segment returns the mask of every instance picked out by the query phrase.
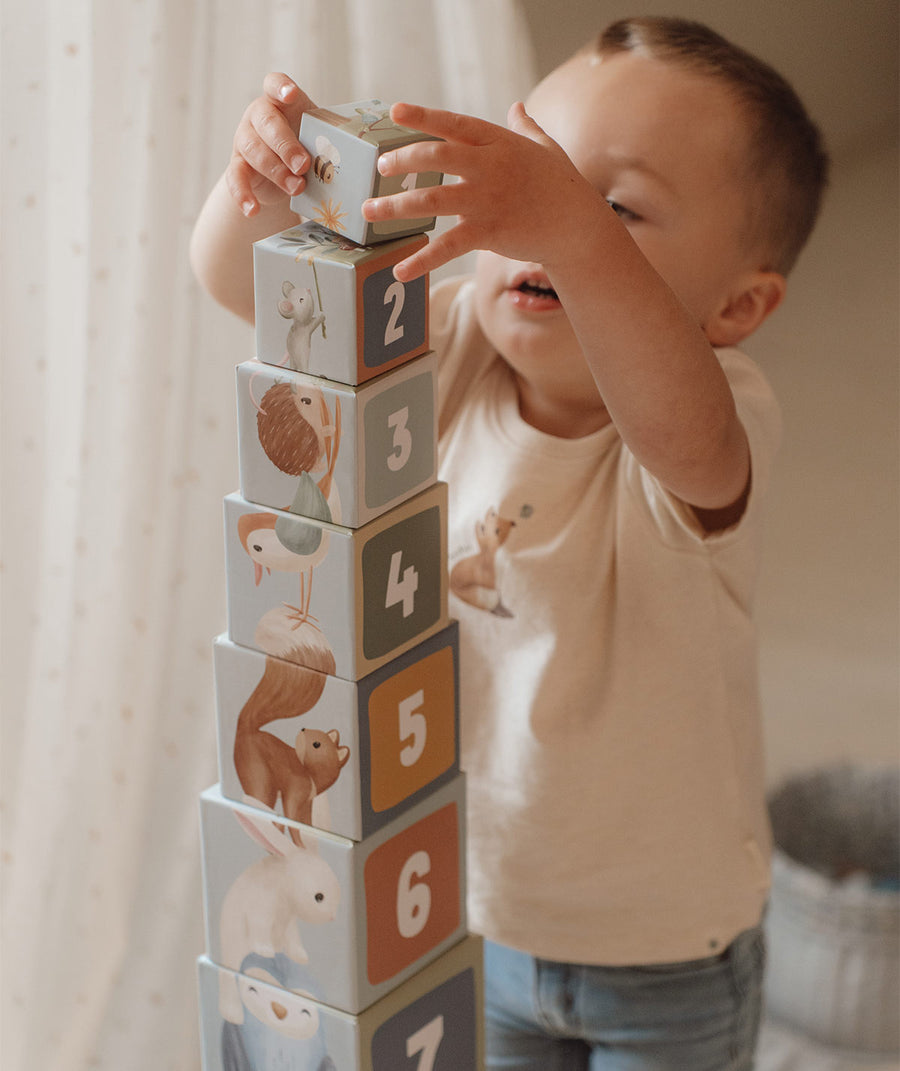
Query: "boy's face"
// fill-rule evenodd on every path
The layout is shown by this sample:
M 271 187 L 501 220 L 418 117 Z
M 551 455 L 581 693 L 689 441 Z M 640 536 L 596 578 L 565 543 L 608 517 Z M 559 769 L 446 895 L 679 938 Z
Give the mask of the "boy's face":
M 582 174 L 612 203 L 643 253 L 717 345 L 710 323 L 748 263 L 741 235 L 745 210 L 741 176 L 746 149 L 746 126 L 738 106 L 716 81 L 675 65 L 633 53 L 620 53 L 597 60 L 587 55 L 576 56 L 548 76 L 531 94 L 526 108 L 539 125 L 562 146 Z M 479 256 L 479 315 L 485 332 L 516 371 L 531 379 L 543 349 L 560 377 L 562 352 L 572 353 L 575 360 L 566 362 L 570 384 L 556 380 L 558 387 L 584 399 L 583 390 L 597 395 L 561 306 L 550 301 L 531 303 L 509 292 L 510 280 L 522 271 L 523 265 L 489 253 Z

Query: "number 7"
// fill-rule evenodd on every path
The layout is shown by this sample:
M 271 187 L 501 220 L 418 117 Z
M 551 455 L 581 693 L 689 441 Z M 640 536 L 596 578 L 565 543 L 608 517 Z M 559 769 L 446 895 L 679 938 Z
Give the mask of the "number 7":
M 433 1071 L 437 1051 L 443 1038 L 444 1028 L 444 1017 L 440 1014 L 407 1039 L 406 1048 L 406 1057 L 410 1057 L 421 1052 L 417 1071 Z

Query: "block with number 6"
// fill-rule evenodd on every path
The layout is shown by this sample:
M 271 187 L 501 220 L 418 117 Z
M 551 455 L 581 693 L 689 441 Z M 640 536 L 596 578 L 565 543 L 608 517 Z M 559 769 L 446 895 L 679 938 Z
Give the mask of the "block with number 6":
M 314 224 L 306 223 L 258 241 L 254 246 L 256 353 L 257 360 L 355 386 L 428 350 L 428 277 L 404 284 L 393 278 L 394 265 L 426 244 L 428 239 L 420 235 L 396 240 L 377 247 L 362 247 L 341 239 Z
M 483 955 L 481 939 L 470 935 L 357 1016 L 339 1012 L 315 999 L 308 971 L 279 958 L 249 958 L 243 975 L 231 977 L 241 992 L 241 1016 L 238 1023 L 224 1018 L 219 1011 L 218 998 L 222 976 L 232 974 L 203 956 L 198 961 L 203 1071 L 219 1071 L 223 1068 L 285 1068 L 291 1071 L 320 1071 L 328 1066 L 353 1071 L 480 1071 L 483 1067 Z M 239 1063 L 242 1054 L 249 1062 Z
M 417 493 L 435 480 L 437 461 L 436 407 L 436 357 L 428 354 L 359 386 L 348 386 L 249 360 L 236 368 L 241 492 L 246 500 L 357 528 Z
M 356 683 L 241 647 L 220 636 L 214 647 L 220 786 L 224 796 L 236 801 L 252 798 L 295 820 L 357 840 L 364 839 L 453 778 L 458 772 L 458 626 L 454 623 Z
M 307 970 L 310 983 L 303 988 L 318 995 L 322 1002 L 356 1015 L 461 939 L 465 932 L 465 811 L 464 778 L 462 773 L 415 806 L 360 843 L 287 820 L 274 812 L 227 801 L 216 787 L 203 792 L 200 800 L 207 953 L 216 964 L 236 971 L 247 970 L 248 957 L 283 958 Z M 239 991 L 226 977 L 220 995 L 220 1012 L 230 1021 L 241 1015 Z

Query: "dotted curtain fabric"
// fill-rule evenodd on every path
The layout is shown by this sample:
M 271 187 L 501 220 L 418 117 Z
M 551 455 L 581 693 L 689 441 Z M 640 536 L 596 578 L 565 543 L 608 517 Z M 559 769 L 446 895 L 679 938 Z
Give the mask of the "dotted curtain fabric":
M 192 280 L 187 258 L 187 239 L 203 198 L 226 163 L 236 121 L 270 69 L 285 70 L 322 104 L 373 96 L 419 100 L 503 121 L 509 104 L 526 93 L 533 75 L 530 45 L 514 0 L 417 3 L 317 0 L 35 0 L 4 7 L 2 71 L 2 468 L 2 770 L 2 1052 L 3 1071 L 50 1066 L 56 1071 L 196 1071 L 199 1061 L 194 959 L 203 947 L 196 795 L 216 779 L 211 644 L 225 621 L 221 498 L 237 485 L 233 366 L 252 355 L 252 330 L 213 305 Z

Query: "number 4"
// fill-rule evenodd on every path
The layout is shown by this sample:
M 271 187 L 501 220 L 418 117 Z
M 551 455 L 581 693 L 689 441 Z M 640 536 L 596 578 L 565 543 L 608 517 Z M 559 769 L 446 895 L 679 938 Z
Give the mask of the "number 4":
M 400 567 L 402 556 L 402 551 L 397 551 L 392 554 L 389 572 L 385 605 L 386 609 L 398 604 L 402 604 L 402 613 L 404 618 L 408 617 L 414 612 L 414 595 L 418 588 L 418 573 L 414 566 L 408 566 L 404 569 L 401 578 Z
M 444 1017 L 440 1014 L 407 1039 L 406 1046 L 406 1054 L 409 1058 L 417 1053 L 421 1053 L 418 1065 L 417 1071 L 433 1071 L 437 1051 L 443 1038 L 444 1028 Z

